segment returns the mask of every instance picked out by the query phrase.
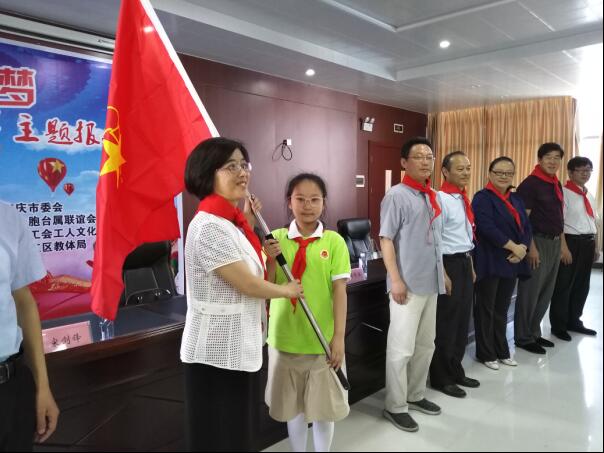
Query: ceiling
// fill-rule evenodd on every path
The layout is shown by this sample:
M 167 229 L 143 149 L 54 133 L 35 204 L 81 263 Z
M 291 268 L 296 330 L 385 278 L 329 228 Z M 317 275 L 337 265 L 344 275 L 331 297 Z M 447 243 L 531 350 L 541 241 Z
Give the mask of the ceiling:
M 602 0 L 150 0 L 177 51 L 228 64 L 358 95 L 362 99 L 426 113 L 526 98 L 563 95 L 602 97 L 602 43 L 603 23 Z M 114 36 L 120 0 L 0 0 L 0 10 L 107 36 Z M 312 78 L 305 76 L 307 67 L 317 71 Z M 450 47 L 441 50 L 439 42 L 449 40 Z

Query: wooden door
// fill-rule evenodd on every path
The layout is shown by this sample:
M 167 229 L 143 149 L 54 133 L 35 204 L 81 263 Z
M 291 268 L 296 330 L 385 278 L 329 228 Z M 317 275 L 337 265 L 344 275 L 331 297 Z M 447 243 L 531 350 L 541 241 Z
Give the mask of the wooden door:
M 369 169 L 368 173 L 369 205 L 368 210 L 369 216 L 372 226 L 372 236 L 377 243 L 379 239 L 380 211 L 380 205 L 385 193 L 387 187 L 398 184 L 401 180 L 400 147 L 386 145 L 369 141 Z

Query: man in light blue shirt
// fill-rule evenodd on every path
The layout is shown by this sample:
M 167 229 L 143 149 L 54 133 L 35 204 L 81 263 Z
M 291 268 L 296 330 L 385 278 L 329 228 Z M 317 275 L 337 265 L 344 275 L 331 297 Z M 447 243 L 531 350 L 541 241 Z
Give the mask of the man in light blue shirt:
M 42 342 L 41 328 L 37 305 L 27 285 L 44 277 L 46 272 L 35 244 L 16 210 L 0 201 L 0 451 L 32 451 L 34 436 L 36 441 L 42 442 L 54 432 L 59 412 L 49 387 Z
M 458 386 L 477 387 L 481 384 L 476 380 L 465 376 L 462 361 L 467 343 L 469 321 L 473 299 L 473 284 L 475 280 L 472 259 L 470 254 L 474 247 L 474 218 L 466 190 L 471 170 L 470 161 L 462 151 L 455 151 L 445 156 L 441 170 L 445 180 L 438 194 L 438 199 L 442 209 L 442 241 L 443 261 L 446 274 L 451 281 L 452 289 L 450 294 L 442 294 L 438 296 L 437 304 L 435 349 L 430 367 L 430 383 L 432 387 L 450 396 L 461 398 L 466 397 L 466 391 Z

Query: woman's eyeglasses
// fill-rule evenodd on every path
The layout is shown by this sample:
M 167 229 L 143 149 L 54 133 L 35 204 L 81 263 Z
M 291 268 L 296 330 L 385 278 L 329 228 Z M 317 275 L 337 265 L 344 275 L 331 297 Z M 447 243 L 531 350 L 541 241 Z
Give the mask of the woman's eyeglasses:
M 492 170 L 491 172 L 494 174 L 499 177 L 505 177 L 509 178 L 514 177 L 515 173 L 516 172 L 512 172 L 498 171 Z
M 220 170 L 226 170 L 228 171 L 232 174 L 237 174 L 243 171 L 249 174 L 252 170 L 252 164 L 248 162 L 235 163 L 235 162 L 219 169 Z

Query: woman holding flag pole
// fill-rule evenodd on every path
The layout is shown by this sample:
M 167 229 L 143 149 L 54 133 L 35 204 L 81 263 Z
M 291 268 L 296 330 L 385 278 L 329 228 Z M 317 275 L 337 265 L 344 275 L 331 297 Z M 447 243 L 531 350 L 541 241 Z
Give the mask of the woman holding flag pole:
M 189 225 L 185 247 L 185 264 L 187 276 L 187 312 L 181 347 L 181 359 L 184 364 L 187 418 L 186 427 L 188 449 L 195 451 L 250 450 L 251 429 L 250 412 L 244 404 L 250 399 L 249 373 L 260 370 L 266 329 L 265 299 L 281 297 L 294 299 L 303 295 L 302 286 L 296 281 L 281 285 L 265 281 L 266 272 L 259 239 L 253 231 L 252 202 L 256 210 L 262 209 L 259 200 L 249 201 L 247 195 L 252 166 L 246 149 L 241 143 L 224 138 L 211 138 L 200 143 L 191 153 L 186 163 L 185 182 L 187 190 L 201 200 L 197 214 Z M 246 203 L 242 212 L 237 206 L 243 199 Z

